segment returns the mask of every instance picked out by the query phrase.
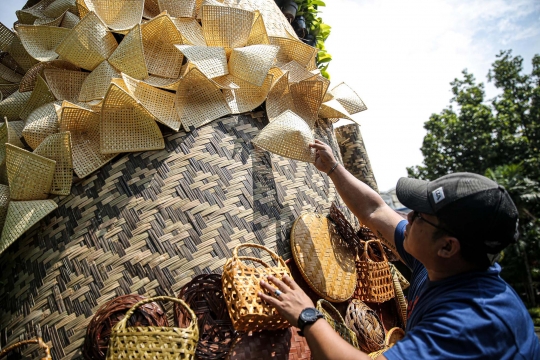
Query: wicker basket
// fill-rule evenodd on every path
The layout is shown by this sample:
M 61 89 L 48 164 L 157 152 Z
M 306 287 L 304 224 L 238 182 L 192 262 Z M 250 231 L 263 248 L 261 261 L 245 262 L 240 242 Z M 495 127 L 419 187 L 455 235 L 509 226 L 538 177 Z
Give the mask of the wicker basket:
M 276 331 L 268 331 L 244 333 L 237 338 L 226 359 L 231 360 L 245 360 L 249 359 L 268 360 L 279 360 L 283 359 L 292 360 L 310 360 L 312 357 L 306 339 L 298 334 L 299 329 L 293 327 Z
M 199 335 L 196 316 L 183 300 L 165 296 L 160 296 L 147 299 L 140 301 L 136 304 L 126 313 L 125 317 L 112 328 L 109 347 L 106 358 L 110 360 L 117 359 L 173 359 L 190 360 L 195 358 L 195 352 Z M 181 305 L 187 310 L 192 320 L 190 324 L 185 328 L 171 327 L 152 327 L 154 326 L 144 327 L 140 326 L 134 327 L 128 327 L 127 322 L 136 310 L 141 306 L 145 304 L 160 300 L 173 302 Z
M 197 359 L 222 359 L 229 351 L 236 335 L 230 318 L 227 309 L 222 290 L 222 286 L 221 275 L 215 274 L 208 275 L 198 275 L 181 289 L 178 297 L 186 302 L 192 309 L 197 316 L 199 331 L 199 339 L 196 352 Z M 174 310 L 179 326 L 186 326 L 189 321 L 189 315 L 185 308 L 175 304 Z
M 145 299 L 142 295 L 130 294 L 116 297 L 99 308 L 93 317 L 87 329 L 83 350 L 84 357 L 88 360 L 103 360 L 105 359 L 112 328 L 121 320 L 123 319 L 126 313 L 132 306 Z M 165 313 L 157 303 L 152 302 L 145 304 L 137 309 L 128 321 L 128 326 L 168 326 L 167 318 Z
M 405 334 L 405 333 L 401 328 L 397 327 L 390 329 L 387 333 L 385 337 L 385 347 L 379 350 L 368 354 L 369 357 L 374 360 L 380 355 L 393 346 L 395 343 L 404 338 Z
M 373 352 L 379 350 L 384 347 L 385 333 L 384 327 L 377 313 L 363 302 L 354 298 L 349 304 L 345 318 L 345 322 L 348 327 L 354 331 L 357 336 L 359 346 L 361 350 L 367 353 Z
M 267 276 L 270 275 L 280 279 L 285 275 L 291 275 L 283 259 L 267 248 L 261 245 L 253 244 L 243 244 L 237 246 L 233 251 L 233 257 L 228 260 L 224 267 L 223 274 L 223 291 L 227 305 L 228 311 L 233 323 L 234 328 L 239 331 L 251 331 L 274 330 L 286 328 L 291 325 L 278 313 L 276 309 L 259 298 L 258 293 L 264 291 L 260 285 L 260 281 Z M 267 251 L 276 262 L 278 266 L 271 266 L 259 258 L 247 256 L 239 256 L 238 252 L 240 248 L 254 248 Z M 260 264 L 264 267 L 256 267 L 248 265 L 243 262 L 247 260 Z
M 1 359 L 7 356 L 9 352 L 10 352 L 19 347 L 31 344 L 38 344 L 41 349 L 45 352 L 45 356 L 40 359 L 43 360 L 47 360 L 52 359 L 50 352 L 49 346 L 39 337 L 39 338 L 35 339 L 20 341 L 12 345 L 6 347 L 0 351 L 0 359 Z
M 353 247 L 358 248 L 362 242 L 361 238 L 357 234 L 357 233 L 353 227 L 341 211 L 337 208 L 336 204 L 332 204 L 330 211 L 330 217 L 335 224 L 337 230 L 343 239 Z
M 381 303 L 394 298 L 395 294 L 392 274 L 391 274 L 388 261 L 382 245 L 379 240 L 370 240 L 365 243 L 363 251 L 356 259 L 356 267 L 358 275 L 358 281 L 355 293 L 354 298 L 367 302 L 374 302 Z M 380 252 L 381 257 L 376 257 L 371 247 L 372 245 L 376 246 Z
M 359 349 L 358 341 L 356 335 L 345 323 L 345 321 L 337 309 L 329 302 L 323 299 L 317 301 L 316 309 L 323 313 L 325 319 L 338 334 L 345 340 L 350 344 L 356 348 Z

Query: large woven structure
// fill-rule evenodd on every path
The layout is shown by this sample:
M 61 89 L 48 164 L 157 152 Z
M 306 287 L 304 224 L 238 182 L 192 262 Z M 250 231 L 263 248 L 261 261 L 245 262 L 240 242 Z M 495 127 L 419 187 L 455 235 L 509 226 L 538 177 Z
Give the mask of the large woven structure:
M 249 141 L 267 124 L 263 112 L 220 119 L 189 133 L 170 133 L 165 137 L 165 150 L 126 154 L 117 158 L 72 188 L 71 195 L 56 199 L 60 206 L 0 255 L 0 303 L 0 335 L 3 346 L 20 338 L 30 338 L 40 333 L 55 359 L 79 358 L 87 326 L 98 307 L 115 296 L 137 292 L 143 296 L 174 295 L 197 274 L 221 271 L 234 246 L 244 242 L 264 244 L 285 258 L 290 258 L 289 233 L 293 222 L 304 209 L 327 212 L 333 201 L 341 202 L 327 176 L 317 171 L 312 164 L 294 161 L 254 148 Z M 315 129 L 316 137 L 331 144 L 335 152 L 339 154 L 330 121 L 319 121 Z

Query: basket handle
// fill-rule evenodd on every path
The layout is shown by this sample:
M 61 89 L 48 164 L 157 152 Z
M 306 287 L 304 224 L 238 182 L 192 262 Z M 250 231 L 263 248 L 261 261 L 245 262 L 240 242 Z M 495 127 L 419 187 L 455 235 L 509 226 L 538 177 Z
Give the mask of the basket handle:
M 183 300 L 176 298 L 168 296 L 158 296 L 141 300 L 130 308 L 124 317 L 116 326 L 120 329 L 126 329 L 128 320 L 139 307 L 145 304 L 150 303 L 156 301 L 165 301 L 165 300 L 174 302 L 181 305 L 186 309 L 189 314 L 191 318 L 191 322 L 189 326 L 193 327 L 193 326 L 197 327 L 197 319 L 195 314 L 193 311 Z
M 244 261 L 248 260 L 259 263 L 260 264 L 267 268 L 271 267 L 266 263 L 260 259 L 253 257 L 244 256 L 240 256 L 236 259 Z
M 246 259 L 249 257 L 239 257 L 238 254 L 238 250 L 241 248 L 246 247 L 250 247 L 257 248 L 263 250 L 264 250 L 269 253 L 274 260 L 280 265 L 283 267 L 287 268 L 287 267 L 283 259 L 276 254 L 272 251 L 264 246 L 252 243 L 244 243 L 246 244 L 241 244 L 236 246 L 233 251 L 233 257 L 240 260 L 241 258 Z M 266 267 L 270 267 L 271 266 L 267 264 L 262 261 L 263 260 L 257 259 L 259 260 L 258 262 L 266 266 Z M 248 260 L 252 260 L 251 258 Z
M 376 243 L 379 248 L 381 252 L 382 257 L 384 262 L 386 262 L 388 261 L 380 240 L 369 240 L 365 242 L 364 247 L 364 257 L 368 259 L 370 259 L 369 252 L 369 247 L 370 243 Z
M 345 322 L 342 316 L 332 304 L 326 300 L 320 298 L 317 302 L 317 308 L 320 310 L 324 310 L 330 314 L 333 318 L 337 317 L 341 323 L 341 324 L 345 324 Z
M 7 355 L 9 352 L 19 347 L 30 344 L 37 344 L 45 351 L 46 355 L 42 360 L 47 360 L 52 359 L 49 346 L 44 342 L 43 341 L 41 337 L 36 338 L 38 339 L 32 339 L 28 340 L 20 341 L 5 348 L 0 352 L 0 359 Z

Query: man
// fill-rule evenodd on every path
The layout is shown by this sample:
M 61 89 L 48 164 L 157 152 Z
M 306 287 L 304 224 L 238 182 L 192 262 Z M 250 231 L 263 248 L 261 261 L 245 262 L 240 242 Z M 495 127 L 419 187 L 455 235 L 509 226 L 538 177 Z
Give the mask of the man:
M 510 286 L 499 277 L 500 265 L 491 263 L 495 255 L 517 239 L 518 212 L 505 189 L 485 177 L 468 173 L 451 174 L 431 182 L 405 178 L 399 180 L 396 190 L 401 203 L 413 210 L 405 221 L 384 203 L 377 193 L 357 179 L 337 163 L 329 146 L 317 140 L 310 146 L 316 150 L 315 166 L 329 175 L 342 198 L 351 211 L 392 249 L 397 252 L 412 271 L 406 337 L 376 359 L 540 359 L 540 344 L 534 332 L 532 321 L 519 297 Z M 301 328 L 315 357 L 319 359 L 370 359 L 367 355 L 349 345 L 313 310 L 313 303 L 291 278 L 285 276 L 282 282 L 270 276 L 267 282 L 261 282 L 262 286 L 275 296 L 259 293 L 260 297 L 274 306 L 292 324 Z

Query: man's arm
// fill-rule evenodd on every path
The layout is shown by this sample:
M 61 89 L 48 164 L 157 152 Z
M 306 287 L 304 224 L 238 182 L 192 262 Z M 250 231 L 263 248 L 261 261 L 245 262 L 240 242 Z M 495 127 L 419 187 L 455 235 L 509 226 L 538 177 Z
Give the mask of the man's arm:
M 398 223 L 403 219 L 385 203 L 378 193 L 356 178 L 342 166 L 338 165 L 332 172 L 330 176 L 339 194 L 347 206 L 360 221 L 369 228 L 398 256 L 394 241 L 394 232 Z M 315 140 L 315 143 L 309 146 L 316 150 L 316 156 L 315 165 L 318 170 L 328 173 L 337 162 L 330 147 L 319 140 Z

